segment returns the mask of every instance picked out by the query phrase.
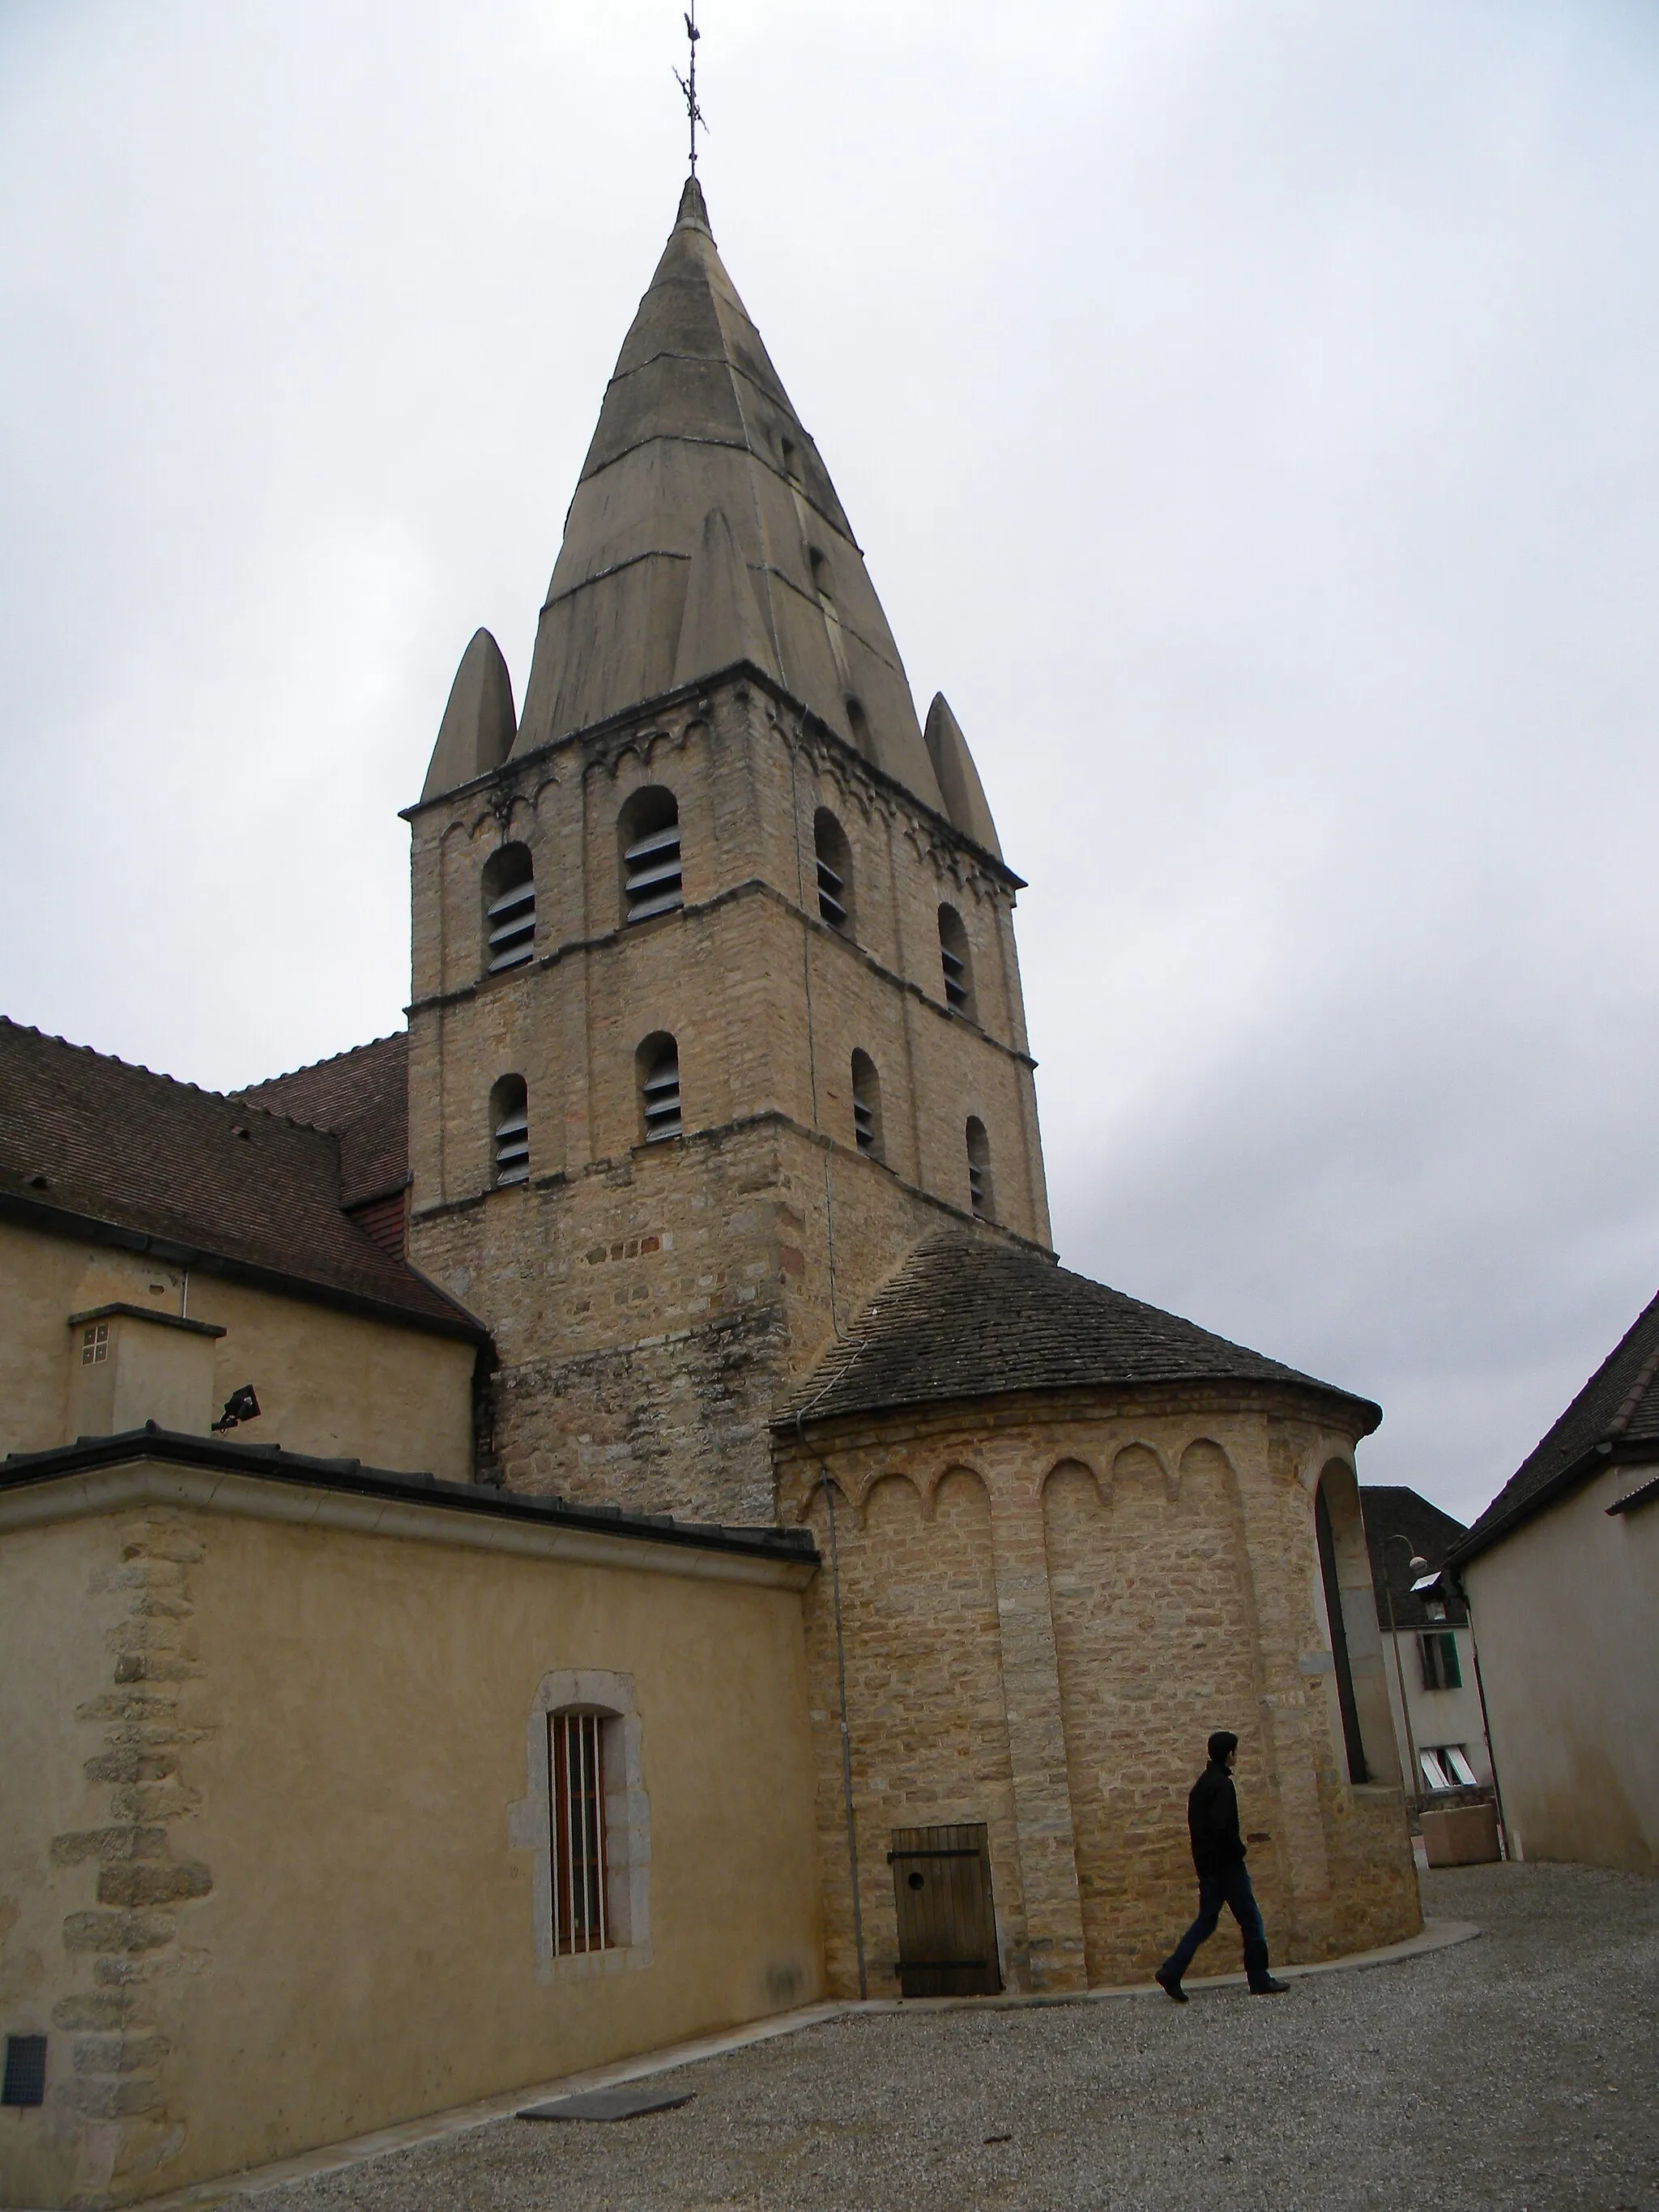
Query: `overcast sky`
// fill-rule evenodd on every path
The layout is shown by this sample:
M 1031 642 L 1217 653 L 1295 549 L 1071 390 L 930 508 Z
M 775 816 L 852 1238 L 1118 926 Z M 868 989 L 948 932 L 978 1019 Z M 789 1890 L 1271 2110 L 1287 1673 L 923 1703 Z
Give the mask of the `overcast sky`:
M 1659 12 L 1649 0 L 703 0 L 704 181 L 722 254 L 852 516 L 921 705 L 943 687 L 974 748 L 1013 866 L 1057 1243 L 1066 1262 L 1383 1402 L 1361 1479 L 1407 1483 L 1472 1517 L 1651 1296 L 1659 1276 Z M 72 1039 L 217 1087 L 258 1079 L 400 1026 L 408 981 L 407 830 L 456 660 L 480 622 L 499 637 L 521 699 L 538 611 L 608 374 L 672 218 L 684 167 L 678 0 L 4 1 L 0 7 L 0 1008 Z

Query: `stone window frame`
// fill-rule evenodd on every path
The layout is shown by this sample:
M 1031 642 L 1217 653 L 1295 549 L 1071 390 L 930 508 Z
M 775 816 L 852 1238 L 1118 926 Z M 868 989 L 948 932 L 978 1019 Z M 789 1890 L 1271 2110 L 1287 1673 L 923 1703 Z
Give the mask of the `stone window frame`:
M 508 1848 L 532 1853 L 531 1906 L 535 1978 L 543 1985 L 648 1967 L 652 1963 L 649 1878 L 651 1849 L 649 1800 L 642 1780 L 642 1729 L 632 1674 L 594 1668 L 559 1668 L 542 1677 L 526 1718 L 526 1796 L 508 1807 Z M 605 1949 L 578 1953 L 557 1953 L 554 1929 L 551 1832 L 552 1804 L 548 1717 L 571 1708 L 599 1712 L 604 1718 L 606 1913 L 613 1940 Z

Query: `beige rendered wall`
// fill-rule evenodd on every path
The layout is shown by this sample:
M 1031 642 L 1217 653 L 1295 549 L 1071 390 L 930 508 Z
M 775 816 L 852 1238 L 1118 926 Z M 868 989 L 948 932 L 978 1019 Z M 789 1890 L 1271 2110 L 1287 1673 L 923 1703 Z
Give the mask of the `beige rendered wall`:
M 1497 1780 L 1516 1856 L 1587 1862 L 1650 1873 L 1659 1871 L 1659 1506 L 1611 1516 L 1605 1508 L 1659 1473 L 1651 1466 L 1609 1468 L 1472 1561 L 1463 1572 L 1481 1664 Z
M 127 2200 L 810 2000 L 822 1979 L 799 1602 L 796 1589 L 562 1562 L 190 1510 L 148 1507 L 0 1535 L 7 1824 L 4 2032 L 52 2032 L 48 2106 L 8 2126 L 0 2151 L 6 2204 Z M 522 1847 L 532 1708 L 549 1673 L 573 1668 L 630 1678 L 649 1830 L 649 1960 L 538 1961 L 533 1849 Z
M 1400 1788 L 1351 1786 L 1343 1767 L 1314 1535 L 1313 1486 L 1352 1443 L 1279 1407 L 1196 1391 L 1175 1406 L 1027 1401 L 844 1425 L 817 1449 L 780 1442 L 781 1515 L 807 1522 L 827 1562 L 831 1540 L 822 1465 L 834 1483 L 863 1929 L 870 1994 L 896 1993 L 896 1917 L 886 1854 L 895 1826 L 986 1821 L 1004 1972 L 1012 1987 L 1038 1991 L 1110 1984 L 1149 1973 L 1191 1917 L 1194 1893 L 1184 1803 L 1214 1728 L 1241 1736 L 1238 1786 L 1254 1878 L 1277 1958 L 1314 1960 L 1405 1937 L 1421 1923 Z M 805 1595 L 829 1982 L 842 1995 L 857 1990 L 839 1747 L 834 1586 L 822 1572 Z M 1224 1937 L 1202 1963 L 1212 1971 L 1237 1961 L 1236 1942 Z
M 241 1383 L 253 1382 L 262 1408 L 259 1420 L 236 1432 L 240 1440 L 465 1481 L 472 1477 L 471 1407 L 472 1347 L 468 1344 L 241 1285 L 197 1270 L 188 1278 L 188 1316 L 226 1328 L 215 1352 L 214 1410 Z M 56 1448 L 70 1438 L 70 1314 L 115 1301 L 177 1314 L 186 1294 L 180 1273 L 137 1255 L 0 1222 L 0 1454 Z

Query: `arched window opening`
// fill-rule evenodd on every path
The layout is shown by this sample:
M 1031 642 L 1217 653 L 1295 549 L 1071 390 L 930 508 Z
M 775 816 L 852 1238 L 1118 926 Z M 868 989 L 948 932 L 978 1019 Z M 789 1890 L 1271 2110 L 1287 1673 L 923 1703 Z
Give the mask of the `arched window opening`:
M 860 1049 L 853 1054 L 851 1066 L 855 1144 L 860 1152 L 879 1160 L 884 1158 L 880 1084 L 878 1071 L 870 1057 Z
M 609 1948 L 614 1940 L 609 1925 L 605 1805 L 605 1716 L 596 1711 L 568 1709 L 548 1713 L 553 1950 L 556 1956 Z
M 523 1077 L 507 1074 L 492 1087 L 489 1102 L 489 1123 L 491 1136 L 494 1182 L 498 1188 L 526 1182 L 530 1173 L 526 1087 Z
M 1322 1476 L 1315 1498 L 1316 1533 L 1321 1574 L 1331 1641 L 1349 1781 L 1356 1785 L 1366 1784 L 1370 1778 L 1361 1733 L 1340 1581 L 1336 1547 L 1326 1478 Z
M 988 1140 L 984 1126 L 977 1117 L 969 1116 L 965 1126 L 971 1210 L 976 1218 L 987 1220 L 994 1219 L 994 1189 Z
M 870 725 L 861 702 L 854 696 L 848 696 L 844 702 L 853 741 L 859 752 L 867 759 L 872 757 Z
M 851 854 L 848 842 L 836 817 L 828 809 L 819 808 L 814 817 L 814 837 L 818 906 L 822 920 L 842 933 L 851 934 L 853 902 Z
M 792 483 L 799 484 L 800 480 L 800 470 L 797 449 L 793 441 L 786 435 L 781 438 L 781 446 L 784 472 Z
M 947 903 L 939 908 L 939 930 L 945 993 L 948 1006 L 970 1020 L 976 1019 L 971 956 L 966 929 L 957 911 Z
M 667 1033 L 658 1033 L 647 1039 L 635 1053 L 643 1142 L 650 1144 L 679 1137 L 683 1133 L 682 1104 L 677 1041 Z
M 670 790 L 657 786 L 635 793 L 623 809 L 618 821 L 625 921 L 635 923 L 679 908 L 683 903 L 681 844 L 677 799 Z
M 483 873 L 483 887 L 485 970 L 491 974 L 529 963 L 534 957 L 535 896 L 532 857 L 522 843 L 503 845 L 487 860 Z

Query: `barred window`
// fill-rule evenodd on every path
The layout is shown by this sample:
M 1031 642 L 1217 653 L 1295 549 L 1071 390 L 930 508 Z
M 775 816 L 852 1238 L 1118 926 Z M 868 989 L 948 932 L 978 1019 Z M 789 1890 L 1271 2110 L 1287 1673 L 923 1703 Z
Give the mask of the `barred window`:
M 492 1148 L 493 1182 L 498 1187 L 526 1182 L 530 1174 L 526 1086 L 523 1077 L 507 1074 L 496 1082 L 490 1093 L 489 1118 Z
M 994 1192 L 988 1139 L 983 1124 L 977 1117 L 969 1116 L 966 1123 L 966 1142 L 971 1211 L 977 1218 L 988 1220 L 994 1218 Z
M 635 1056 L 641 1111 L 641 1132 L 644 1143 L 650 1144 L 679 1137 L 683 1133 L 682 1102 L 677 1040 L 667 1033 L 655 1033 L 640 1046 Z
M 880 1083 L 877 1069 L 868 1055 L 860 1050 L 853 1053 L 851 1065 L 854 1130 L 858 1152 L 878 1160 L 884 1158 Z
M 965 927 L 958 913 L 951 905 L 940 905 L 938 916 L 941 961 L 945 1000 L 949 1006 L 971 1020 L 976 1019 L 976 1013 L 970 950 Z
M 556 1955 L 608 1948 L 611 1940 L 608 1922 L 604 1759 L 604 1716 L 595 1711 L 565 1710 L 548 1714 L 553 1942 Z
M 532 858 L 524 844 L 504 845 L 487 860 L 483 873 L 485 973 L 493 974 L 529 963 L 534 957 L 535 892 Z
M 618 817 L 624 920 L 635 923 L 679 908 L 683 903 L 683 876 L 678 803 L 673 793 L 657 786 L 634 793 Z
M 851 934 L 853 907 L 852 860 L 848 840 L 836 817 L 829 810 L 819 808 L 814 817 L 814 839 L 817 903 L 821 918 L 832 927 L 845 934 Z

